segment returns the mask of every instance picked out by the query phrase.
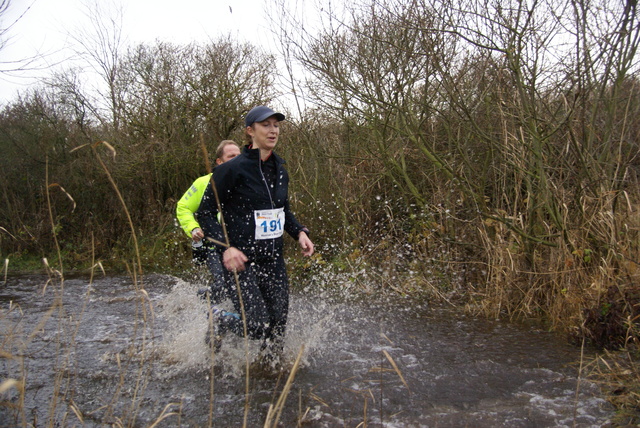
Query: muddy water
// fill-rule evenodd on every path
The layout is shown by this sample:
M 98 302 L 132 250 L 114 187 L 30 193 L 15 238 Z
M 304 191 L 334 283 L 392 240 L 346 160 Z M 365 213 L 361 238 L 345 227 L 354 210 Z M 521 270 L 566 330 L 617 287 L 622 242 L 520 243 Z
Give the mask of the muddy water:
M 257 363 L 258 347 L 234 337 L 225 337 L 220 351 L 212 356 L 204 342 L 207 326 L 206 307 L 195 295 L 202 283 L 160 275 L 146 275 L 136 285 L 129 277 L 77 278 L 48 282 L 48 277 L 30 276 L 12 277 L 0 289 L 1 379 L 27 379 L 23 397 L 15 387 L 1 395 L 0 426 L 30 425 L 41 426 L 99 426 L 110 424 L 129 426 L 193 427 L 206 426 L 264 426 L 270 406 L 278 403 L 295 357 L 302 359 L 279 416 L 280 426 L 335 427 L 379 426 L 392 427 L 559 427 L 593 427 L 605 425 L 613 413 L 595 384 L 577 377 L 580 351 L 552 334 L 530 327 L 462 316 L 456 312 L 417 304 L 408 300 L 376 301 L 308 293 L 293 295 L 285 353 L 285 369 L 277 372 Z

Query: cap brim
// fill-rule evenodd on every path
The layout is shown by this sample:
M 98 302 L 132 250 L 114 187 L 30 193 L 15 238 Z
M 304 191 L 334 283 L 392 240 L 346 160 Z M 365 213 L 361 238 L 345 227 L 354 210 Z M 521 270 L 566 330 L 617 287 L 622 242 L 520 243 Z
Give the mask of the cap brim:
M 271 117 L 275 117 L 278 121 L 282 121 L 285 120 L 285 116 L 283 114 L 279 113 L 266 113 L 266 114 L 256 119 L 254 122 L 261 122 Z

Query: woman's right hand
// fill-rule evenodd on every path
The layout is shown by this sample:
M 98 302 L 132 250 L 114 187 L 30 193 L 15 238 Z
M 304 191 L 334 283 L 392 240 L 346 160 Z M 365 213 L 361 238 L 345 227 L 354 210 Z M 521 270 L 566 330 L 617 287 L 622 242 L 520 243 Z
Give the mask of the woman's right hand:
M 223 263 L 226 269 L 232 272 L 237 271 L 241 271 L 245 270 L 245 264 L 248 260 L 244 253 L 238 249 L 234 247 L 229 247 L 223 254 Z

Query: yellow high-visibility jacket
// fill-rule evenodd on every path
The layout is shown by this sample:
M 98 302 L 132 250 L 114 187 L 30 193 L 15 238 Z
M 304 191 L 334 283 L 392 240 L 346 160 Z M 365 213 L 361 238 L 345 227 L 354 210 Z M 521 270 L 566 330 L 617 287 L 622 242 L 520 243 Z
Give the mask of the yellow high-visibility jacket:
M 210 182 L 211 174 L 210 174 L 197 178 L 190 187 L 184 194 L 178 202 L 176 208 L 176 216 L 181 227 L 190 238 L 193 229 L 201 227 L 195 217 L 196 212 L 200 206 L 204 193 Z

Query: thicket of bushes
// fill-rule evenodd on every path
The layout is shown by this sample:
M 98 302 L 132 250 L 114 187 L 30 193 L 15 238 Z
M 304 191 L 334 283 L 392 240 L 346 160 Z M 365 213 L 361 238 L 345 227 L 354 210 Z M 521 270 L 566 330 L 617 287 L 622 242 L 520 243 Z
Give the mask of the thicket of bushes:
M 67 70 L 3 108 L 0 117 L 1 250 L 3 258 L 18 259 L 21 254 L 53 255 L 53 231 L 68 261 L 86 265 L 93 254 L 105 261 L 133 263 L 130 229 L 126 214 L 100 162 L 109 170 L 131 214 L 146 270 L 180 269 L 188 265 L 188 243 L 174 221 L 175 203 L 193 180 L 206 172 L 200 144 L 204 141 L 211 151 L 221 139 L 242 140 L 242 117 L 253 105 L 266 104 L 282 110 L 292 119 L 284 125 L 278 152 L 286 159 L 292 179 L 291 200 L 298 217 L 311 228 L 319 255 L 302 269 L 333 269 L 350 272 L 354 282 L 366 291 L 385 289 L 403 293 L 424 293 L 438 299 L 463 299 L 470 309 L 496 317 L 538 316 L 579 338 L 585 336 L 601 346 L 619 346 L 637 338 L 640 203 L 639 172 L 640 103 L 636 54 L 640 34 L 635 3 L 559 1 L 537 2 L 445 2 L 376 0 L 341 11 L 323 9 L 324 28 L 313 32 L 294 15 L 277 15 L 281 52 L 267 55 L 255 47 L 226 39 L 184 46 L 161 43 L 133 47 L 115 58 L 103 55 L 104 92 L 90 96 L 77 69 Z M 295 93 L 304 104 L 282 105 Z M 276 64 L 297 72 L 279 77 Z

